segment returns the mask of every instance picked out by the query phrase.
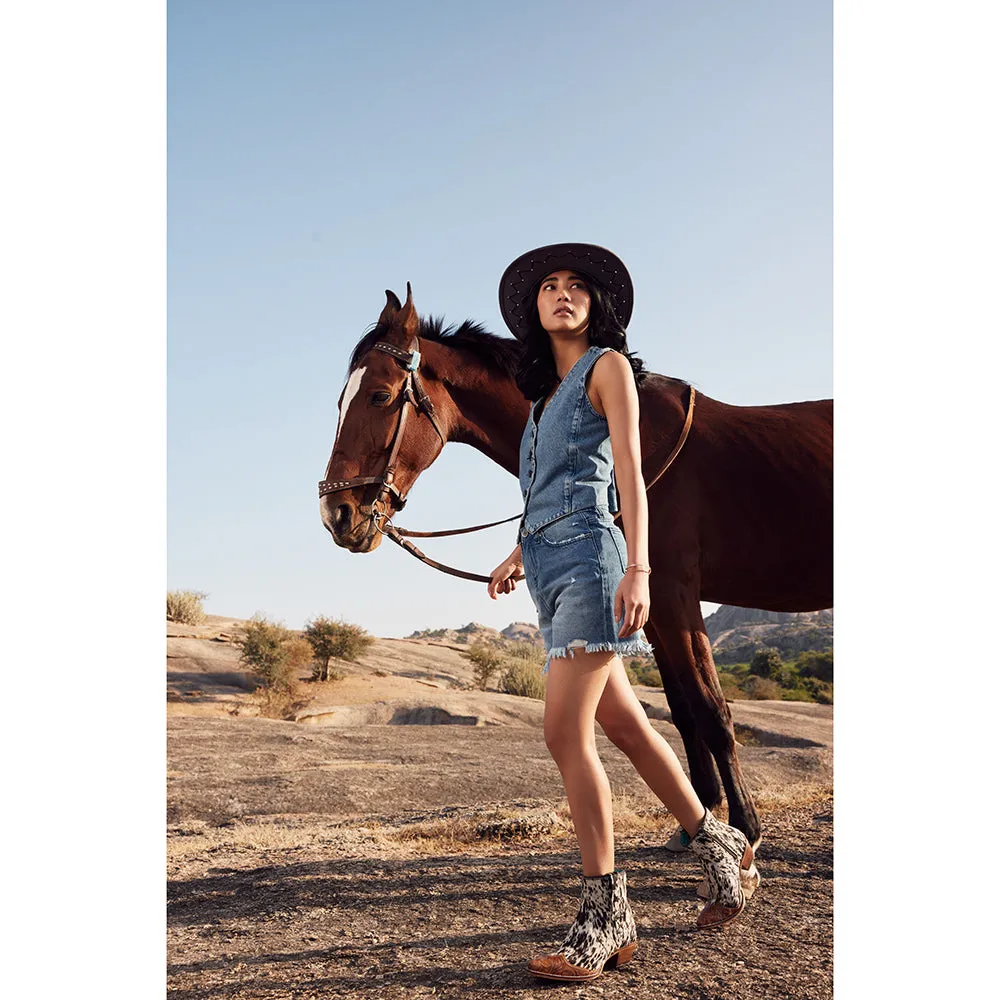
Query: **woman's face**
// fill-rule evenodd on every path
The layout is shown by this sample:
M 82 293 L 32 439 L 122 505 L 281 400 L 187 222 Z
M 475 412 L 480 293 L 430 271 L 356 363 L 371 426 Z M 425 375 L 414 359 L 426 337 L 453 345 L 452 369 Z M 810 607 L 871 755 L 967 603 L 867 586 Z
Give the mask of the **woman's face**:
M 541 325 L 549 334 L 561 334 L 565 336 L 576 336 L 585 334 L 589 323 L 591 297 L 583 278 L 569 270 L 558 270 L 547 275 L 541 283 L 537 298 L 537 306 Z

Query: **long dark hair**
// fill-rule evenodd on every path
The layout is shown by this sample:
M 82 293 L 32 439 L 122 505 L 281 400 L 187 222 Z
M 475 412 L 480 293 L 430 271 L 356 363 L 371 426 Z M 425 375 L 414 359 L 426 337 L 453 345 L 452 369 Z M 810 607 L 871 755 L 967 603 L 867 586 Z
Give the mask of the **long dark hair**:
M 526 399 L 532 402 L 547 395 L 559 380 L 551 347 L 550 336 L 541 324 L 537 306 L 537 296 L 542 283 L 542 278 L 534 284 L 525 302 L 528 321 L 528 333 L 524 341 L 520 364 L 515 377 L 516 384 Z M 591 300 L 587 333 L 590 346 L 611 347 L 624 355 L 632 368 L 636 386 L 640 385 L 648 373 L 638 355 L 628 350 L 625 330 L 615 312 L 611 295 L 602 283 L 580 272 L 590 294 Z

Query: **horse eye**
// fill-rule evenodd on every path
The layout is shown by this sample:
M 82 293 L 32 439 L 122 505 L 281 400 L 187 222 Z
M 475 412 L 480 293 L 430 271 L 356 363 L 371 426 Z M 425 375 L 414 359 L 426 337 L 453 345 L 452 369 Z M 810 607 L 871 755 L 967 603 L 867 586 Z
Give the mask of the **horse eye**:
M 374 403 L 385 403 L 391 399 L 391 394 L 386 391 L 378 391 L 372 394 L 371 401 Z

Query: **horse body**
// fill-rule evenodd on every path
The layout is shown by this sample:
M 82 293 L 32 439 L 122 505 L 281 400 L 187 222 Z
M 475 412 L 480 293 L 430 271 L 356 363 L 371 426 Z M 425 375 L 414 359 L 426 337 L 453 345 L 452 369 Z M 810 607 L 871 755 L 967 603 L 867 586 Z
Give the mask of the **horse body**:
M 809 611 L 832 607 L 832 401 L 824 400 L 764 406 L 736 406 L 720 402 L 698 392 L 695 418 L 687 443 L 668 473 L 650 489 L 651 545 L 655 535 L 664 565 L 687 558 L 693 545 L 697 550 L 701 601 L 779 611 Z M 659 423 L 661 437 L 679 434 L 687 388 L 673 379 L 649 376 L 640 388 L 640 435 L 647 441 L 646 423 Z M 644 471 L 654 471 L 655 457 L 644 462 Z
M 777 611 L 818 610 L 832 606 L 832 401 L 825 400 L 764 406 L 732 406 L 698 393 L 691 435 L 673 465 L 649 490 L 651 611 L 645 630 L 651 642 L 672 716 L 685 746 L 693 785 L 707 807 L 718 806 L 725 791 L 730 821 L 756 843 L 760 835 L 759 820 L 737 758 L 731 715 L 720 688 L 700 608 L 700 600 Z M 322 519 L 337 543 L 359 553 L 376 549 L 382 537 L 361 503 L 372 487 L 342 487 L 347 478 L 380 472 L 404 401 L 402 364 L 372 348 L 377 341 L 405 351 L 420 345 L 420 374 L 437 423 L 448 440 L 470 444 L 516 476 L 519 442 L 530 408 L 513 379 L 520 345 L 467 323 L 455 331 L 443 331 L 438 322 L 418 320 L 410 294 L 404 307 L 390 291 L 378 325 L 359 342 L 350 361 L 352 372 L 366 359 L 365 375 L 354 386 L 350 413 L 343 413 L 324 483 L 334 480 L 340 491 L 321 496 Z M 651 373 L 639 388 L 643 473 L 649 482 L 679 439 L 691 387 L 682 381 Z M 407 428 L 392 478 L 401 498 L 441 450 L 442 441 L 426 420 L 416 416 Z

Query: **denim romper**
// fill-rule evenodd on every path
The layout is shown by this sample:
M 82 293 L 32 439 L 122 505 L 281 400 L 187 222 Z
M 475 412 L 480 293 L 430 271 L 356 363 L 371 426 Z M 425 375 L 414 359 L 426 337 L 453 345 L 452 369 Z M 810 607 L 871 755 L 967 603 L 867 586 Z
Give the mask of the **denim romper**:
M 572 656 L 573 651 L 614 651 L 622 655 L 653 652 L 641 629 L 624 638 L 617 637 L 624 618 L 614 619 L 614 597 L 627 565 L 626 539 L 612 517 L 619 509 L 607 420 L 595 411 L 586 392 L 586 378 L 597 358 L 612 348 L 591 346 L 570 369 L 538 418 L 542 400 L 533 402 L 520 444 L 519 479 L 525 506 L 518 530 L 527 588 L 538 613 L 540 627 L 548 654 L 542 673 L 548 673 L 551 658 Z

